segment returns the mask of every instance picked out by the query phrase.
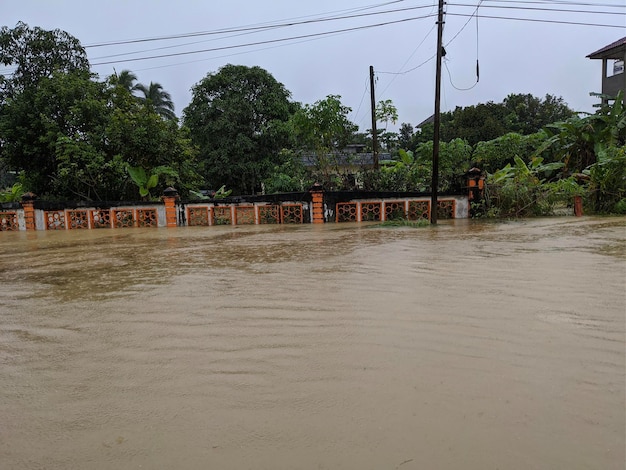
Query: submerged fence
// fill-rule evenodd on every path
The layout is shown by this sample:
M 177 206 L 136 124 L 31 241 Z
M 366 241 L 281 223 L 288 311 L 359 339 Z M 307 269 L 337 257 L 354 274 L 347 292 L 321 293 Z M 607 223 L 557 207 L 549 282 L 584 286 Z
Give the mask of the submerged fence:
M 163 227 L 279 224 L 328 223 L 379 221 L 403 219 L 412 221 L 429 220 L 431 208 L 430 195 L 422 193 L 389 193 L 354 191 L 350 192 L 325 192 L 320 186 L 315 186 L 305 193 L 287 193 L 278 195 L 237 197 L 215 200 L 183 202 L 172 188 L 168 188 L 159 202 L 96 203 L 52 203 L 38 200 L 31 192 L 24 195 L 21 202 L 0 204 L 0 231 L 43 230 L 117 229 L 138 227 L 151 228 Z M 469 218 L 469 202 L 472 195 L 441 195 L 437 203 L 438 218 Z

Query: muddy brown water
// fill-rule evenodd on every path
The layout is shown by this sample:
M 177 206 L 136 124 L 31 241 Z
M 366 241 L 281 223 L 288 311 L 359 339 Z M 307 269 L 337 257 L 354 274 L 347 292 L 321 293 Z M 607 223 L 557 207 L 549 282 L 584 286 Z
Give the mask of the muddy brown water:
M 626 218 L 562 218 L 496 223 L 457 221 L 420 229 L 384 228 L 353 224 L 102 230 L 65 232 L 0 233 L 0 469 L 625 469 L 625 430 Z

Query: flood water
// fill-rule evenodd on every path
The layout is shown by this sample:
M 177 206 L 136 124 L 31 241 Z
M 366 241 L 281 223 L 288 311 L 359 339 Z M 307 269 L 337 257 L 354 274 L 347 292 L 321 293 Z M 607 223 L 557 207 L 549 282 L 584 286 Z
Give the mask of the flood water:
M 626 288 L 626 218 L 565 217 L 495 223 L 462 220 L 419 229 L 350 224 L 131 229 L 0 234 L 0 469 L 624 469 L 626 438 L 625 360 Z

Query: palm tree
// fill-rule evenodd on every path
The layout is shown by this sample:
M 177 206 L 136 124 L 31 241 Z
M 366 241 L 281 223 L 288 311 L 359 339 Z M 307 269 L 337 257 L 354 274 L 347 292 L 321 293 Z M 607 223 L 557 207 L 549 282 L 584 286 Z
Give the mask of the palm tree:
M 117 85 L 121 86 L 131 93 L 139 87 L 135 83 L 138 77 L 134 73 L 128 70 L 123 70 L 119 75 L 115 74 L 116 78 Z
M 162 86 L 158 83 L 151 82 L 148 88 L 142 84 L 138 84 L 133 88 L 143 93 L 144 96 L 139 98 L 143 101 L 152 105 L 157 113 L 166 119 L 175 119 L 176 117 L 174 110 L 174 105 L 170 94 L 164 90 Z

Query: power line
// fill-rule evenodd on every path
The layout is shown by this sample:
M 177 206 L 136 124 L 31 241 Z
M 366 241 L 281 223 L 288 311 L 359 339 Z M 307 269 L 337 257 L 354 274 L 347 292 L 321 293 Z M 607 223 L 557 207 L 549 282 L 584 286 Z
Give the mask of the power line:
M 486 2 L 506 3 L 513 4 L 515 3 L 520 4 L 553 4 L 557 5 L 578 6 L 603 7 L 602 8 L 608 7 L 609 8 L 626 8 L 626 5 L 622 4 L 602 4 L 583 2 L 562 1 L 558 0 L 521 0 L 517 1 L 513 0 L 483 0 Z
M 615 25 L 592 23 L 579 22 L 559 20 L 534 19 L 530 18 L 509 17 L 501 16 L 485 15 L 481 15 L 481 18 L 496 19 L 518 21 L 524 21 L 540 23 L 563 24 L 583 26 L 598 27 L 615 28 L 622 29 L 626 29 L 626 26 L 622 25 Z M 448 16 L 471 17 L 474 15 L 469 14 L 451 13 L 447 13 Z
M 410 7 L 397 9 L 367 13 L 363 13 L 351 15 L 315 18 L 310 20 L 292 21 L 281 23 L 276 22 L 264 23 L 253 25 L 200 32 L 183 33 L 181 34 L 148 38 L 107 42 L 88 45 L 84 46 L 86 48 L 91 48 L 147 42 L 177 39 L 202 36 L 215 35 L 237 32 L 255 32 L 272 29 L 325 22 L 334 21 L 386 14 L 403 12 L 421 9 L 430 7 L 430 5 Z M 397 0 L 394 2 L 388 2 L 380 6 L 394 3 L 406 0 Z
M 529 7 L 512 6 L 508 5 L 507 6 L 499 5 L 495 6 L 486 5 L 482 8 L 499 9 L 508 9 L 513 10 L 534 11 L 553 12 L 562 13 L 578 13 L 591 14 L 614 15 L 623 16 L 623 13 L 617 12 L 584 10 L 562 9 L 551 8 Z M 452 3 L 448 3 L 449 6 L 474 7 L 474 5 Z
M 354 121 L 359 122 L 360 125 L 360 121 L 358 121 L 359 113 L 365 97 L 368 91 L 369 87 L 369 77 L 367 77 L 365 81 L 365 84 L 364 91 L 356 111 L 354 113 Z
M 374 16 L 385 14 L 403 12 L 426 8 L 430 6 L 418 6 L 377 12 L 327 18 L 320 18 L 297 22 L 248 27 L 235 28 L 197 33 L 191 33 L 173 36 L 165 36 L 156 38 L 108 43 L 112 45 L 118 45 L 129 44 L 137 42 L 158 41 L 168 39 L 176 39 L 188 37 L 194 37 L 214 35 L 221 35 L 227 33 L 239 33 L 228 36 L 207 40 L 148 49 L 97 57 L 92 60 L 97 60 L 143 53 L 153 51 L 175 48 L 211 41 L 268 31 L 281 28 L 313 24 L 323 22 L 334 21 Z M 90 47 L 99 47 L 97 45 Z
M 102 62 L 91 65 L 95 66 L 119 63 L 132 62 L 152 59 L 172 57 L 224 50 L 268 44 L 322 36 L 345 32 L 350 32 L 402 23 L 427 18 L 433 15 L 428 15 L 424 16 L 407 18 L 380 23 L 329 31 L 289 37 L 253 42 L 249 43 L 225 46 L 200 50 L 182 52 L 140 57 L 136 58 Z
M 479 61 L 478 52 L 479 54 L 478 41 L 479 36 L 478 25 L 479 27 L 478 19 L 479 17 L 478 12 L 483 0 L 479 0 L 472 15 L 457 33 L 446 45 L 450 44 L 465 28 L 470 22 L 473 17 L 476 19 L 476 80 L 472 86 L 464 88 L 458 87 L 453 83 L 452 79 L 452 75 L 448 67 L 448 60 L 444 60 L 443 62 L 446 69 L 451 86 L 455 89 L 459 91 L 468 91 L 476 87 L 479 82 Z
M 420 68 L 432 60 L 436 57 L 436 54 L 433 54 L 432 56 L 416 66 L 412 68 L 405 71 L 399 72 L 392 72 L 378 71 L 377 73 L 383 74 L 396 75 L 404 75 Z
M 394 82 L 397 77 L 401 75 L 405 74 L 418 68 L 431 60 L 436 56 L 434 56 L 424 62 L 417 67 L 404 72 L 397 73 L 389 72 L 380 72 L 378 73 L 394 75 L 389 82 L 385 87 L 380 94 L 385 97 L 385 93 Z M 413 51 L 409 57 L 403 64 L 400 68 L 400 72 L 411 59 L 417 51 L 424 43 L 436 26 L 436 22 Z
M 212 57 L 195 60 L 151 67 L 140 68 L 138 69 L 133 68 L 133 71 L 138 72 L 142 71 L 173 67 L 183 65 L 208 61 L 223 58 L 254 53 L 261 51 L 269 50 L 284 47 L 293 46 L 291 45 L 315 41 L 328 38 L 329 37 L 337 36 L 349 33 L 334 33 L 336 34 L 331 34 L 325 37 L 310 38 L 292 42 L 288 44 L 279 44 L 266 47 L 258 48 L 252 50 L 226 54 Z

